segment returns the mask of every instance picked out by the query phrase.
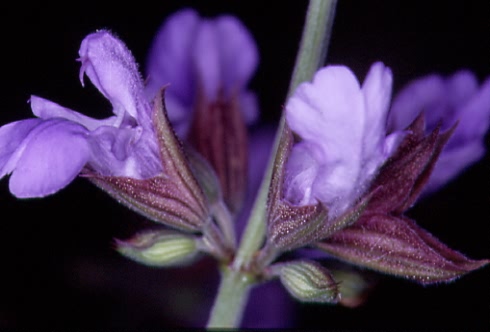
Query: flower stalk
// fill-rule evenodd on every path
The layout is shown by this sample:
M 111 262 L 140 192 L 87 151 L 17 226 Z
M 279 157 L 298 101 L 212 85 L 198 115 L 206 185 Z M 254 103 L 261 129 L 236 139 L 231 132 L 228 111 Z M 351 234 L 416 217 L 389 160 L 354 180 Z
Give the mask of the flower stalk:
M 248 298 L 251 287 L 254 282 L 254 279 L 252 275 L 241 271 L 236 271 L 231 268 L 225 266 L 222 271 L 221 275 L 222 277 L 217 296 L 214 303 L 207 326 L 209 328 L 227 328 L 239 326 Z
M 222 327 L 237 327 L 240 321 L 253 280 L 246 271 L 253 259 L 255 254 L 263 244 L 266 228 L 266 205 L 276 153 L 283 131 L 285 121 L 283 114 L 280 121 L 271 157 L 243 236 L 233 263 L 222 274 L 222 279 L 210 316 L 207 327 L 211 328 Z M 325 58 L 335 11 L 336 0 L 310 0 L 307 12 L 301 41 L 288 93 L 288 97 L 301 82 L 311 79 L 316 70 L 322 66 Z

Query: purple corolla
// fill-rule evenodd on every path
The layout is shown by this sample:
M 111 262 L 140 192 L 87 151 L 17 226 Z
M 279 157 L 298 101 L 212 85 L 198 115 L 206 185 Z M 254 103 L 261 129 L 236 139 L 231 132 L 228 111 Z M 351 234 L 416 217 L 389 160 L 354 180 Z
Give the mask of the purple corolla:
M 456 129 L 450 122 L 443 128 L 437 127 L 427 133 L 423 114 L 415 115 L 402 112 L 401 108 L 423 99 L 401 96 L 393 107 L 393 119 L 403 124 L 387 130 L 392 81 L 391 71 L 381 63 L 374 63 L 361 87 L 348 67 L 332 66 L 319 69 L 312 82 L 300 85 L 286 105 L 286 133 L 280 146 L 275 172 L 273 176 L 268 215 L 268 241 L 262 253 L 265 261 L 279 252 L 311 245 L 349 263 L 426 283 L 432 283 L 453 280 L 459 276 L 487 264 L 488 260 L 472 260 L 447 247 L 403 214 L 413 205 L 424 188 L 444 147 Z M 487 93 L 485 85 L 467 104 L 465 113 L 461 115 L 464 129 L 473 128 L 472 136 L 468 132 L 466 137 L 475 138 L 478 145 L 488 125 L 488 118 L 477 124 L 480 113 L 486 114 L 488 106 L 485 102 Z M 455 100 L 466 100 L 464 87 L 459 96 L 451 96 Z M 452 84 L 457 85 L 469 77 L 454 77 Z M 289 127 L 296 136 L 293 141 L 292 136 L 287 134 Z M 465 149 L 459 134 L 460 149 Z M 449 121 L 456 120 L 449 112 Z M 400 120 L 408 118 L 406 125 Z M 445 102 L 452 106 L 457 102 Z M 439 106 L 445 104 L 439 99 Z M 428 94 L 433 98 L 434 92 Z
M 302 83 L 286 105 L 287 124 L 301 138 L 301 142 L 294 146 L 290 155 L 286 171 L 285 197 L 293 204 L 305 205 L 320 201 L 328 207 L 331 216 L 344 212 L 364 191 L 379 168 L 395 149 L 403 133 L 399 131 L 387 135 L 385 126 L 388 114 L 392 85 L 392 75 L 390 70 L 381 63 L 375 63 L 371 68 L 362 86 L 348 68 L 341 66 L 330 66 L 317 71 L 312 83 Z
M 10 190 L 16 197 L 41 197 L 55 193 L 67 185 L 85 168 L 89 171 L 105 176 L 126 176 L 138 179 L 148 178 L 162 172 L 157 145 L 150 119 L 151 106 L 144 94 L 144 87 L 132 55 L 123 43 L 109 32 L 102 30 L 86 37 L 83 41 L 79 52 L 81 65 L 80 76 L 83 86 L 83 75 L 86 74 L 99 91 L 112 103 L 114 116 L 101 120 L 93 119 L 48 100 L 33 95 L 30 100 L 32 111 L 36 118 L 14 122 L 0 128 L 0 178 L 12 172 L 10 180 Z

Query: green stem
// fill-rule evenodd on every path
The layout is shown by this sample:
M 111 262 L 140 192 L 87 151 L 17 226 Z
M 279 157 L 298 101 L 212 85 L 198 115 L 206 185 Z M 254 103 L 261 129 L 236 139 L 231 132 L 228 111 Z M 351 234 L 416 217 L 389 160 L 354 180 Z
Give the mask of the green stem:
M 217 297 L 211 313 L 209 322 L 208 323 L 208 328 L 224 328 L 237 327 L 240 323 L 248 296 L 250 288 L 253 282 L 253 277 L 247 274 L 242 273 L 239 271 L 235 271 L 226 267 L 222 272 L 222 278 Z
M 315 72 L 324 65 L 325 60 L 330 39 L 330 35 L 332 28 L 337 0 L 310 0 L 301 42 L 288 92 L 288 99 L 300 83 L 311 80 Z
M 318 68 L 322 66 L 325 57 L 335 10 L 336 0 L 310 0 L 307 12 L 300 48 L 297 55 L 295 66 L 288 93 L 288 98 L 300 83 L 311 79 Z M 235 268 L 242 266 L 250 261 L 253 255 L 262 245 L 265 233 L 265 215 L 267 198 L 275 157 L 285 122 L 284 114 L 281 118 L 274 146 L 268 166 L 252 211 L 240 246 L 234 264 Z
M 285 123 L 284 113 L 281 118 L 270 160 L 253 207 L 249 220 L 233 263 L 227 273 L 224 272 L 207 327 L 237 327 L 242 315 L 250 287 L 250 277 L 244 273 L 252 261 L 255 254 L 263 244 L 266 230 L 266 204 L 275 157 Z M 336 0 L 310 0 L 308 8 L 302 37 L 288 93 L 288 98 L 300 83 L 311 79 L 318 68 L 322 66 L 325 57 L 335 10 Z

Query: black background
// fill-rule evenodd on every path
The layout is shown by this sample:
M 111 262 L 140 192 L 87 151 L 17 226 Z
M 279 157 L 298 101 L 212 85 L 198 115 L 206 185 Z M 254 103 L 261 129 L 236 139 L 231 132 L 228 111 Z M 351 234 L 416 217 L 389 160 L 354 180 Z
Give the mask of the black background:
M 216 269 L 211 260 L 204 259 L 193 268 L 158 270 L 143 267 L 122 258 L 112 248 L 113 238 L 125 238 L 146 225 L 144 220 L 120 206 L 82 178 L 55 195 L 41 200 L 18 200 L 9 194 L 7 180 L 0 181 L 0 329 L 103 330 L 138 330 L 199 324 L 209 309 L 215 287 Z M 251 86 L 259 95 L 263 120 L 270 123 L 277 118 L 284 100 L 300 35 L 307 2 L 229 1 L 160 1 L 156 3 L 138 1 L 126 6 L 121 2 L 110 5 L 82 1 L 55 5 L 44 3 L 29 6 L 20 2 L 3 5 L 0 12 L 1 124 L 31 116 L 27 100 L 32 93 L 96 117 L 110 115 L 109 103 L 92 87 L 81 88 L 78 78 L 79 64 L 75 61 L 80 41 L 89 33 L 101 28 L 109 28 L 123 38 L 143 69 L 146 53 L 154 33 L 167 15 L 182 7 L 193 6 L 204 16 L 214 16 L 225 12 L 234 14 L 243 20 L 256 38 L 261 54 L 261 64 Z M 461 68 L 472 69 L 481 80 L 490 75 L 490 6 L 482 1 L 451 5 L 447 2 L 403 1 L 341 1 L 338 6 L 327 63 L 346 64 L 362 79 L 373 61 L 380 60 L 392 68 L 395 80 L 395 91 L 412 78 L 432 72 L 449 74 Z M 466 275 L 455 283 L 424 287 L 399 279 L 384 276 L 366 304 L 358 309 L 293 303 L 296 315 L 290 318 L 292 326 L 341 330 L 488 331 L 490 327 L 490 267 Z M 473 258 L 490 258 L 488 223 L 490 219 L 490 161 L 488 155 L 439 193 L 421 202 L 408 213 L 445 243 Z

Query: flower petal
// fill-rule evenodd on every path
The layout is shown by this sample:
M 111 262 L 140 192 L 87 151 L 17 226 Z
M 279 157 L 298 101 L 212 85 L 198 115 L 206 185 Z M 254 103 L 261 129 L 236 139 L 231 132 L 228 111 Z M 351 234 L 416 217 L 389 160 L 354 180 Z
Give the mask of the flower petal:
M 366 117 L 364 129 L 363 148 L 363 169 L 361 183 L 371 178 L 378 168 L 387 158 L 391 154 L 394 144 L 388 146 L 385 144 L 387 115 L 391 98 L 392 78 L 391 70 L 380 62 L 373 64 L 363 84 L 362 89 L 364 97 Z
M 113 111 L 122 122 L 125 112 L 136 119 L 142 119 L 150 116 L 150 107 L 143 93 L 143 84 L 139 75 L 136 63 L 131 53 L 126 47 L 124 43 L 105 30 L 102 30 L 95 33 L 88 35 L 82 42 L 79 53 L 82 64 L 80 72 L 80 79 L 83 85 L 83 74 L 85 73 L 99 90 L 113 105 Z
M 21 145 L 31 130 L 40 124 L 43 121 L 39 119 L 30 119 L 14 122 L 0 127 L 0 178 L 11 172 L 14 168 L 21 154 L 23 148 Z
M 318 71 L 312 83 L 304 83 L 300 85 L 294 94 L 288 101 L 286 107 L 286 114 L 288 123 L 292 130 L 301 137 L 303 141 L 315 147 L 314 152 L 321 166 L 315 180 L 312 196 L 328 204 L 335 203 L 342 210 L 351 201 L 353 192 L 359 185 L 357 181 L 360 172 L 362 153 L 362 143 L 365 121 L 364 102 L 360 87 L 356 78 L 348 68 L 340 66 L 330 66 Z
M 42 119 L 61 118 L 80 124 L 92 131 L 101 126 L 110 126 L 116 122 L 116 117 L 111 117 L 106 119 L 100 120 L 88 117 L 82 114 L 72 110 L 59 105 L 49 100 L 33 95 L 30 99 L 31 109 L 32 107 L 33 114 Z
M 284 189 L 284 196 L 286 200 L 295 205 L 308 205 L 312 203 L 316 200 L 316 197 L 312 196 L 312 191 L 313 183 L 317 175 L 320 165 L 312 153 L 315 147 L 310 146 L 307 142 L 302 142 L 294 146 L 288 158 L 287 169 L 285 182 L 288 184 Z
M 457 72 L 447 79 L 446 84 L 448 92 L 445 97 L 446 97 L 450 105 L 451 105 L 457 110 L 464 106 L 478 91 L 479 85 L 477 79 L 474 74 L 470 71 L 466 70 L 462 70 Z M 450 125 L 457 119 L 449 119 L 449 123 L 443 123 L 446 125 Z M 458 116 L 456 113 L 456 117 Z
M 466 70 L 462 70 L 447 78 L 434 74 L 423 77 L 412 82 L 399 92 L 394 99 L 389 121 L 391 129 L 402 129 L 409 125 L 419 113 L 424 112 L 429 132 L 437 126 L 442 123 L 442 129 L 447 129 L 467 113 L 463 110 L 470 100 L 474 99 L 478 100 L 477 94 L 478 90 L 478 83 L 474 74 Z M 483 93 L 480 98 L 484 97 L 486 93 Z
M 199 24 L 199 28 L 196 32 L 196 36 L 192 53 L 193 66 L 195 66 L 195 73 L 199 90 L 202 90 L 207 100 L 216 100 L 218 97 L 219 90 L 224 87 L 222 84 L 222 78 L 221 57 L 219 45 L 221 41 L 219 38 L 220 36 L 216 33 L 214 21 L 204 20 Z
M 130 145 L 132 141 L 137 139 L 135 130 L 127 129 L 121 129 L 109 126 L 103 126 L 90 133 L 88 141 L 91 147 L 92 152 L 89 164 L 97 173 L 107 176 L 124 176 L 133 177 L 139 179 L 141 178 L 136 170 L 132 169 L 136 166 L 134 160 L 128 160 L 131 156 Z
M 168 84 L 167 92 L 167 98 L 174 99 L 179 106 L 176 112 L 169 106 L 169 119 L 175 124 L 181 117 L 182 111 L 190 115 L 199 95 L 210 102 L 216 101 L 218 97 L 233 98 L 239 98 L 240 109 L 247 123 L 252 123 L 258 115 L 258 108 L 254 96 L 244 91 L 246 86 L 256 69 L 258 62 L 258 51 L 252 36 L 243 24 L 233 16 L 221 16 L 215 19 L 201 19 L 196 12 L 190 9 L 184 9 L 169 17 L 160 29 L 154 40 L 147 63 L 148 83 L 146 89 L 146 93 L 149 98 L 153 98 L 159 89 Z M 179 123 L 180 131 L 186 132 L 186 123 Z
M 241 22 L 235 18 L 230 16 L 222 16 L 214 20 L 206 20 L 201 23 L 197 32 L 195 47 L 193 54 L 196 67 L 196 72 L 207 97 L 211 100 L 216 99 L 220 88 L 223 89 L 228 98 L 232 92 L 243 90 L 250 79 L 256 68 L 258 63 L 258 53 L 253 39 L 251 35 Z
M 254 40 L 251 34 L 243 24 L 239 20 L 234 17 L 225 15 L 218 18 L 215 22 L 215 26 L 216 34 L 220 42 L 219 45 L 222 81 L 225 92 L 230 93 L 237 91 L 243 90 L 248 83 L 256 69 L 258 64 L 258 51 Z
M 30 131 L 17 150 L 18 158 L 13 168 L 13 173 L 10 179 L 10 191 L 18 198 L 36 197 L 42 197 L 56 192 L 64 187 L 76 177 L 88 160 L 90 155 L 90 150 L 85 136 L 87 132 L 85 128 L 75 123 L 57 119 L 44 121 Z
M 401 130 L 409 126 L 422 111 L 428 116 L 437 112 L 437 105 L 444 99 L 446 92 L 444 81 L 439 75 L 430 75 L 417 80 L 408 85 L 396 95 L 393 101 L 388 120 L 389 124 L 389 131 Z M 436 116 L 440 119 L 440 115 Z
M 460 109 L 458 116 L 459 123 L 453 139 L 454 143 L 450 141 L 448 145 L 450 146 L 455 145 L 459 142 L 468 142 L 476 139 L 477 140 L 483 142 L 483 138 L 490 126 L 490 79 L 487 79 L 481 87 L 464 106 Z
M 190 9 L 184 9 L 174 14 L 168 18 L 160 28 L 154 39 L 148 56 L 147 65 L 148 82 L 146 88 L 146 94 L 151 101 L 163 86 L 170 84 L 167 90 L 167 100 L 172 95 L 184 106 L 190 109 L 196 94 L 193 68 L 191 60 L 192 50 L 195 38 L 196 32 L 200 19 L 196 12 Z M 169 107 L 169 118 L 174 121 L 172 108 Z

